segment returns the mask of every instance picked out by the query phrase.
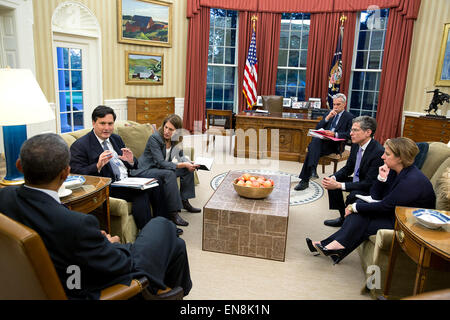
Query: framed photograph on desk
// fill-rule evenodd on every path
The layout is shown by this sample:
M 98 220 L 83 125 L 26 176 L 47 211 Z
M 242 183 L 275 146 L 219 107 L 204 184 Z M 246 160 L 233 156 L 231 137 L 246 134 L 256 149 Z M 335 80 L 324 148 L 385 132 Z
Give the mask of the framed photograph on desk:
M 443 35 L 437 68 L 436 75 L 435 86 L 450 86 L 450 33 L 449 31 L 450 27 L 450 23 L 446 23 L 444 26 L 444 30 Z

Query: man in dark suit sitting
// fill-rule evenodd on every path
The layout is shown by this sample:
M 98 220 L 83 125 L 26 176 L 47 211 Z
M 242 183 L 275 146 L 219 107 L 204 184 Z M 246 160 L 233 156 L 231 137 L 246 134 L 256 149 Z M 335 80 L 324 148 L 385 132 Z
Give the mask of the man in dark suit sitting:
M 23 143 L 17 165 L 18 169 L 24 173 L 25 185 L 0 188 L 0 212 L 36 231 L 42 239 L 54 264 L 57 273 L 68 297 L 80 299 L 98 299 L 102 290 L 114 284 L 130 284 L 133 278 L 146 276 L 150 283 L 150 292 L 156 294 L 162 289 L 181 287 L 187 296 L 192 286 L 185 243 L 182 239 L 176 236 L 176 226 L 166 218 L 158 217 L 154 218 L 143 227 L 134 243 L 120 244 L 117 236 L 112 237 L 99 229 L 99 223 L 94 215 L 71 211 L 60 203 L 58 191 L 70 172 L 69 162 L 70 154 L 68 146 L 59 135 L 50 133 L 34 136 Z M 72 274 L 68 268 L 78 265 L 80 272 L 80 286 L 74 289 L 69 278 Z
M 132 151 L 126 147 L 120 136 L 113 133 L 116 116 L 112 108 L 105 106 L 97 106 L 92 113 L 92 118 L 93 130 L 84 136 L 76 140 L 70 147 L 71 157 L 70 164 L 72 173 L 109 177 L 114 181 L 122 179 L 126 177 L 131 169 L 137 169 L 138 161 L 133 155 Z M 152 214 L 150 204 L 153 209 L 153 216 L 161 216 L 169 218 L 169 214 L 163 200 L 163 185 L 159 182 L 159 186 L 144 190 L 114 186 L 110 188 L 110 196 L 132 202 L 132 213 L 138 229 L 142 229 L 148 221 L 152 218 Z M 177 229 L 178 234 L 182 233 L 182 229 Z
M 329 136 L 347 140 L 350 139 L 350 130 L 352 123 L 353 115 L 345 110 L 346 104 L 346 95 L 339 93 L 333 97 L 333 109 L 317 124 L 316 129 L 324 129 L 323 133 Z M 301 171 L 299 177 L 301 180 L 294 189 L 297 191 L 308 189 L 311 176 L 317 176 L 316 172 L 316 168 L 319 161 L 320 157 L 333 153 L 338 153 L 341 142 L 313 137 L 310 144 L 308 146 L 308 151 Z
M 366 195 L 370 195 L 370 189 L 378 174 L 379 167 L 385 164 L 381 158 L 384 152 L 384 148 L 373 138 L 376 130 L 377 124 L 375 119 L 368 116 L 361 116 L 354 119 L 350 133 L 352 144 L 349 158 L 346 163 L 346 165 L 330 177 L 325 177 L 322 182 L 323 187 L 328 190 L 329 202 L 330 209 L 339 209 L 340 217 L 336 219 L 325 220 L 324 224 L 330 226 L 339 227 L 344 223 L 345 209 L 347 205 L 356 202 L 356 194 Z M 344 204 L 343 191 L 350 192 Z

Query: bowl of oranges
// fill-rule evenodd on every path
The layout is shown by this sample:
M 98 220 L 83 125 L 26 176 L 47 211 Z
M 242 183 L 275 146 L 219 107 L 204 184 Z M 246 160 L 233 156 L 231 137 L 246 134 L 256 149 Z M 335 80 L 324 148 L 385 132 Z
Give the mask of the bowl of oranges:
M 236 192 L 242 197 L 253 199 L 262 199 L 267 197 L 273 191 L 274 187 L 274 181 L 271 179 L 267 179 L 262 176 L 255 176 L 248 173 L 245 173 L 233 181 L 233 186 Z

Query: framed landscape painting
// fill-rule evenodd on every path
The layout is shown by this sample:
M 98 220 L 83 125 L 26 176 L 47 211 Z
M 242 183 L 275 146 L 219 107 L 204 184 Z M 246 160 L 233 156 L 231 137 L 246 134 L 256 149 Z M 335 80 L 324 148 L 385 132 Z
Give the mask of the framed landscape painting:
M 437 86 L 450 86 L 450 33 L 449 31 L 450 27 L 450 23 L 444 24 L 444 30 L 439 57 L 436 75 L 436 79 L 435 84 Z
M 163 85 L 163 54 L 150 54 L 146 53 L 126 51 L 126 84 L 151 85 Z
M 172 37 L 172 3 L 154 0 L 118 0 L 118 41 L 122 43 L 156 46 L 171 47 Z

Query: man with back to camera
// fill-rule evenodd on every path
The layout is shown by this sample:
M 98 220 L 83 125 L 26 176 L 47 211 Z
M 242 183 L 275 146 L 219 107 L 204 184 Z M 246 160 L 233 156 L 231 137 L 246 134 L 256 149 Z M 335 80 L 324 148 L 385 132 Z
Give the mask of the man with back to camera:
M 353 115 L 345 110 L 346 104 L 346 95 L 339 93 L 333 96 L 333 109 L 317 124 L 316 129 L 324 129 L 323 133 L 328 136 L 347 140 L 350 139 L 350 130 L 352 123 Z M 310 144 L 308 146 L 308 152 L 304 161 L 302 169 L 299 175 L 300 181 L 294 189 L 297 191 L 308 189 L 309 185 L 309 181 L 312 176 L 317 177 L 316 168 L 318 164 L 320 157 L 334 153 L 339 153 L 340 142 L 332 141 L 332 140 L 313 137 Z
M 101 290 L 115 284 L 129 285 L 133 278 L 145 276 L 150 280 L 149 291 L 154 294 L 168 288 L 182 287 L 186 296 L 192 287 L 185 242 L 176 236 L 176 228 L 173 223 L 161 217 L 157 217 L 148 222 L 140 232 L 134 243 L 120 244 L 118 236 L 112 237 L 99 229 L 99 223 L 94 215 L 75 212 L 62 205 L 57 192 L 70 172 L 70 154 L 68 146 L 58 134 L 49 133 L 35 136 L 24 142 L 16 166 L 24 173 L 25 185 L 0 188 L 0 212 L 13 219 L 35 230 L 41 237 L 48 251 L 68 298 L 85 299 L 98 299 Z M 80 289 L 67 288 L 67 279 L 71 274 L 67 272 L 67 267 L 74 265 L 80 267 Z
M 377 126 L 376 120 L 368 116 L 361 116 L 353 119 L 350 133 L 352 144 L 350 154 L 345 166 L 339 170 L 330 177 L 325 177 L 322 182 L 323 187 L 328 190 L 329 202 L 329 208 L 339 210 L 340 217 L 336 219 L 325 220 L 324 224 L 328 226 L 339 227 L 344 223 L 345 209 L 347 205 L 356 202 L 356 194 L 369 195 L 371 186 L 378 176 L 378 170 L 384 163 L 381 157 L 384 153 L 384 149 L 377 141 L 373 139 Z M 344 203 L 343 195 L 342 191 L 350 192 Z
M 76 140 L 70 147 L 71 155 L 70 165 L 72 173 L 107 177 L 111 178 L 113 182 L 128 177 L 130 169 L 136 169 L 138 165 L 138 161 L 133 155 L 132 151 L 126 147 L 120 136 L 113 133 L 116 116 L 114 110 L 109 107 L 101 105 L 95 108 L 92 114 L 92 123 L 93 127 L 92 131 Z M 110 196 L 132 202 L 132 214 L 134 218 L 138 229 L 142 229 L 145 225 L 152 217 L 152 213 L 150 207 L 150 203 L 153 210 L 154 216 L 158 216 L 169 217 L 165 203 L 161 200 L 164 189 L 158 178 L 159 186 L 144 190 L 122 187 L 111 186 L 110 191 Z M 182 230 L 177 228 L 177 233 L 182 235 Z

